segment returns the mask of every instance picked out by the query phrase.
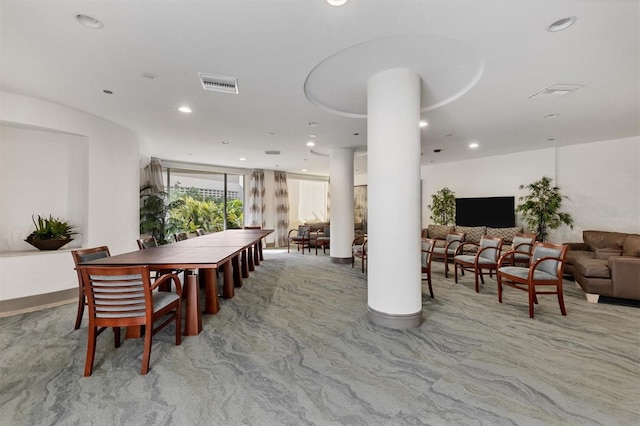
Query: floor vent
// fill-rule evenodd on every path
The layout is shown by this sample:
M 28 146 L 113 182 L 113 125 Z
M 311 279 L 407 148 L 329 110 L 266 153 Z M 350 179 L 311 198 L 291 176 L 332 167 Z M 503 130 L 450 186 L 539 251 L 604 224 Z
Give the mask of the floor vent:
M 225 93 L 239 94 L 238 88 L 237 79 L 238 78 L 234 77 L 208 74 L 204 73 L 198 73 L 203 89 L 209 91 L 215 91 Z

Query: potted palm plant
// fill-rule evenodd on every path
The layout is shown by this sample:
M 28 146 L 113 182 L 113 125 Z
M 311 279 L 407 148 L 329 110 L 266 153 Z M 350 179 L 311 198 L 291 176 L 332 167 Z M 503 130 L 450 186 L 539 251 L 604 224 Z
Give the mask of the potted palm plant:
M 24 240 L 40 250 L 56 250 L 73 240 L 71 236 L 78 233 L 73 230 L 76 227 L 67 221 L 58 218 L 54 218 L 51 214 L 48 218 L 38 215 L 36 220 L 35 214 L 31 217 L 36 229 Z
M 516 212 L 522 213 L 523 220 L 527 225 L 530 230 L 536 232 L 540 241 L 545 241 L 549 229 L 556 229 L 564 224 L 570 226 L 573 230 L 573 220 L 569 213 L 560 212 L 562 200 L 569 198 L 560 194 L 560 188 L 551 186 L 551 178 L 544 176 L 541 179 L 528 185 L 520 185 L 520 190 L 525 189 L 529 190 L 529 194 L 519 197 L 520 204 L 516 207 Z
M 437 193 L 431 195 L 432 200 L 432 204 L 427 206 L 431 210 L 432 214 L 430 217 L 436 224 L 447 225 L 455 223 L 455 193 L 446 187 L 436 192 Z

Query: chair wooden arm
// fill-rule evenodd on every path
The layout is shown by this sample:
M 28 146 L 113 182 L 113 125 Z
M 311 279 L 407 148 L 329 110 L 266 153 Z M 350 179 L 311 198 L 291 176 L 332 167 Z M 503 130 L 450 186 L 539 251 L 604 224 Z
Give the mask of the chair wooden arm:
M 561 266 L 564 262 L 565 261 L 561 258 L 553 257 L 543 257 L 538 259 L 533 263 L 529 269 L 529 273 L 528 277 L 529 281 L 533 282 L 534 280 L 533 279 L 534 273 L 538 265 L 544 261 L 552 260 L 554 261 L 558 261 Z
M 496 246 L 487 246 L 478 250 L 475 255 L 478 259 L 481 254 L 481 253 L 487 250 L 495 250 L 498 252 L 500 252 L 500 247 Z
M 529 248 L 526 253 L 529 254 L 531 253 L 531 250 L 533 246 L 533 243 L 520 243 L 513 248 L 514 251 L 520 251 L 520 253 L 523 253 L 520 248 L 524 246 L 529 247 Z
M 501 268 L 505 260 L 509 257 L 512 259 L 509 264 L 510 265 L 514 264 L 515 258 L 515 254 L 518 253 L 522 253 L 515 250 L 511 250 L 506 252 L 501 255 L 498 261 L 497 268 Z
M 291 229 L 288 233 L 288 237 L 290 238 L 291 237 L 291 233 L 293 232 L 297 232 L 299 230 L 295 229 Z
M 459 242 L 460 243 L 455 252 L 454 255 L 457 255 L 462 253 L 462 248 L 466 245 L 471 245 L 477 247 L 479 247 L 479 244 L 472 242 L 469 241 L 465 242 Z M 446 249 L 448 250 L 448 248 L 449 244 L 456 242 L 458 242 L 459 241 L 451 241 L 448 245 L 447 243 Z
M 176 293 L 180 296 L 182 295 L 182 289 L 179 277 L 173 273 L 169 273 L 160 276 L 159 278 L 155 280 L 151 287 L 152 291 L 162 284 L 168 280 L 173 280 L 176 289 Z

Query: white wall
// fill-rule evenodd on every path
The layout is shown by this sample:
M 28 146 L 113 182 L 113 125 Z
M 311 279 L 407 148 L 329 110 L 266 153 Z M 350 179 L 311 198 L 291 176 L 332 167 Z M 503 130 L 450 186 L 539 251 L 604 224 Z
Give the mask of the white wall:
M 25 160 L 26 152 L 21 149 L 15 150 L 14 136 L 19 140 L 30 140 L 41 148 L 50 150 L 38 154 L 62 161 L 61 169 L 78 166 L 77 171 L 61 170 L 54 180 L 53 196 L 30 199 L 30 211 L 66 215 L 71 219 L 77 217 L 84 247 L 107 245 L 113 254 L 135 250 L 139 218 L 139 140 L 135 133 L 123 127 L 89 114 L 49 102 L 0 91 L 0 123 L 4 128 L 0 140 L 2 157 L 0 176 L 16 184 L 15 194 L 25 182 L 25 188 L 33 188 L 38 182 L 47 185 L 47 175 L 35 174 L 27 167 L 6 166 L 20 164 Z M 0 300 L 5 300 L 78 287 L 70 252 L 43 253 L 22 251 L 20 256 L 0 252 Z M 20 211 L 21 207 L 3 201 L 0 218 L 1 240 L 12 242 L 22 236 L 25 224 L 19 217 L 26 213 Z M 64 179 L 77 177 L 82 168 L 86 170 L 86 189 L 73 183 L 63 184 Z M 70 149 L 64 154 L 56 153 L 56 143 Z M 76 192 L 87 192 L 80 198 Z M 72 135 L 55 135 L 60 132 Z M 32 220 L 29 214 L 25 221 Z M 15 127 L 24 129 L 18 132 Z
M 581 241 L 583 229 L 592 229 L 639 233 L 640 229 L 640 137 L 622 139 L 569 146 L 442 164 L 436 164 L 422 167 L 422 227 L 434 222 L 429 218 L 431 213 L 427 207 L 431 201 L 431 194 L 445 186 L 455 192 L 456 197 L 516 196 L 516 200 L 527 192 L 518 189 L 521 184 L 528 184 L 545 176 L 553 178 L 553 183 L 561 188 L 561 193 L 570 198 L 563 202 L 562 211 L 572 214 L 575 224 L 574 229 L 563 227 L 549 233 L 549 242 Z M 521 224 L 520 217 L 516 221 Z

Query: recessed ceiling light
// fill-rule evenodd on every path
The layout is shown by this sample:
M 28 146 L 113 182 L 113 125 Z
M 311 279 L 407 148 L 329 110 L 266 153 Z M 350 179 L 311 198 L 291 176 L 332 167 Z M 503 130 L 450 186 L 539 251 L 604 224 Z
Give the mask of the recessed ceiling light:
M 309 137 L 311 138 L 315 138 L 318 136 L 315 134 L 310 134 Z
M 469 148 L 473 149 L 478 148 L 479 144 L 475 142 L 469 144 Z
M 222 141 L 221 143 L 226 145 L 227 144 L 231 143 L 228 141 Z
M 193 111 L 187 106 L 182 106 L 178 108 L 180 112 L 186 113 L 190 113 Z
M 560 115 L 558 114 L 548 114 L 550 115 L 546 115 L 545 118 L 550 119 L 556 118 Z
M 557 32 L 566 29 L 575 23 L 577 19 L 575 16 L 571 16 L 556 21 L 551 24 L 547 27 L 547 31 L 552 32 Z
M 305 172 L 307 171 L 307 169 L 303 169 L 300 171 Z
M 358 132 L 354 132 L 353 134 L 354 136 L 358 136 L 361 134 Z
M 433 152 L 436 153 L 440 153 L 441 151 L 441 149 L 434 149 Z
M 424 127 L 428 126 L 428 123 L 425 121 L 421 121 L 420 120 L 419 125 L 421 128 Z
M 318 126 L 318 123 L 316 122 L 309 122 L 306 124 L 310 127 L 314 127 Z
M 104 91 L 103 89 L 103 93 L 111 95 L 112 94 L 114 93 L 110 90 L 105 89 Z
M 153 80 L 157 78 L 157 75 L 153 73 L 147 72 L 143 72 L 142 75 L 142 77 Z
M 333 6 L 340 6 L 344 5 L 347 1 L 348 0 L 327 0 L 327 3 Z
M 312 147 L 315 146 L 315 143 L 311 141 L 308 141 L 306 144 L 306 146 Z
M 76 21 L 81 24 L 87 27 L 94 29 L 100 29 L 104 26 L 103 22 L 99 20 L 88 15 L 80 14 L 76 14 L 75 17 Z
M 555 138 L 548 138 L 547 141 L 551 141 L 549 142 L 555 141 Z
M 239 160 L 242 161 L 246 161 L 246 158 L 242 157 L 240 157 Z

